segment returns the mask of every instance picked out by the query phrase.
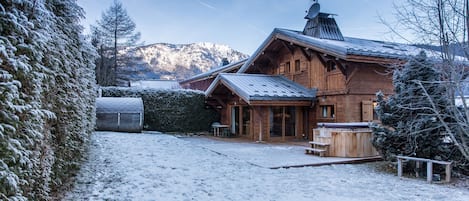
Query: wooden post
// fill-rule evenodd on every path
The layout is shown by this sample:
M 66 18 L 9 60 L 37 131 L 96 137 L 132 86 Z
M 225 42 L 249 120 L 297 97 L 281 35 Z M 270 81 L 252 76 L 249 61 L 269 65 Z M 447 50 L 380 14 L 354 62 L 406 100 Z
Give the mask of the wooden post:
M 398 160 L 398 177 L 402 177 L 402 159 L 400 158 L 396 159 Z
M 433 178 L 432 172 L 432 168 L 433 170 L 432 165 L 432 161 L 428 161 L 427 164 L 427 182 L 432 182 L 432 176 Z
M 450 182 L 451 174 L 451 164 L 446 164 L 445 169 L 446 177 L 445 175 L 445 180 L 446 182 Z
M 419 178 L 420 174 L 421 162 L 420 161 L 416 161 L 416 177 Z

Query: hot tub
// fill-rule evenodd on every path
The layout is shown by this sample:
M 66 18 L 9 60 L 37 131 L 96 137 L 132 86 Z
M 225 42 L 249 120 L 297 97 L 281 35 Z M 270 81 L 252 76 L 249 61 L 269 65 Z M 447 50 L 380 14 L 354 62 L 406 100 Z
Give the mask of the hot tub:
M 313 141 L 330 144 L 325 156 L 338 157 L 369 157 L 378 156 L 378 153 L 372 145 L 371 141 L 373 136 L 372 137 L 372 132 L 367 122 L 358 122 L 354 123 L 318 123 L 318 128 L 313 130 Z

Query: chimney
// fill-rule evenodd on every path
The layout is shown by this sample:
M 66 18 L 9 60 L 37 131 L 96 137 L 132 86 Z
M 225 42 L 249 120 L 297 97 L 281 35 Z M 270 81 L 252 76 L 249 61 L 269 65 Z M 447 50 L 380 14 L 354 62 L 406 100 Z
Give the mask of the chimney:
M 340 30 L 332 14 L 324 13 L 320 13 L 320 7 L 319 3 L 315 2 L 310 8 L 307 15 L 306 14 L 305 19 L 308 19 L 303 31 L 303 34 L 306 35 L 318 38 L 343 41 L 344 39 Z

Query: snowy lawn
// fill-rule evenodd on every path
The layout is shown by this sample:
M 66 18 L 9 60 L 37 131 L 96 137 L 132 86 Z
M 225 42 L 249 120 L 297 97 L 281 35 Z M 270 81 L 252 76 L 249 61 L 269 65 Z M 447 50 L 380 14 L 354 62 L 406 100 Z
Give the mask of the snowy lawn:
M 171 135 L 157 134 L 132 134 L 108 132 L 97 132 L 93 135 L 89 159 L 84 165 L 77 179 L 74 190 L 67 195 L 65 200 L 181 200 L 257 200 L 261 201 L 280 200 L 358 200 L 362 201 L 389 200 L 456 200 L 460 201 L 469 200 L 469 190 L 445 185 L 429 184 L 424 181 L 410 178 L 399 179 L 395 175 L 378 171 L 374 163 L 355 165 L 343 165 L 282 169 L 270 169 L 263 166 L 273 165 L 268 160 L 281 161 L 289 155 L 296 160 L 303 157 L 303 152 L 298 153 L 295 148 L 257 144 L 231 143 L 199 138 L 177 138 Z M 222 146 L 227 148 L 225 152 L 213 151 Z M 282 160 L 277 160 L 277 155 Z

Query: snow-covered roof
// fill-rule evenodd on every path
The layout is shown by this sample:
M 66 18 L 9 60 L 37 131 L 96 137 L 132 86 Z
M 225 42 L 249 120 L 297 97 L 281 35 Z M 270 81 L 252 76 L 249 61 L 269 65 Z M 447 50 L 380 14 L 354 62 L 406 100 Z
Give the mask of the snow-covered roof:
M 220 73 L 225 73 L 234 70 L 238 69 L 248 60 L 247 58 L 239 61 L 228 64 L 227 65 L 212 69 L 204 73 L 199 74 L 184 80 L 180 82 L 182 84 L 190 82 L 197 80 L 201 80 L 206 79 L 211 77 L 215 77 Z
M 177 81 L 173 80 L 141 80 L 137 81 L 131 81 L 130 83 L 130 87 L 146 88 L 159 89 L 180 89 L 181 87 Z
M 143 104 L 143 100 L 140 98 L 117 97 L 116 97 L 101 97 L 96 99 L 96 113 L 143 113 L 144 109 Z
M 346 37 L 345 36 L 343 41 L 317 38 L 306 35 L 299 31 L 285 29 L 275 28 L 271 34 L 241 68 L 237 73 L 244 73 L 251 65 L 265 50 L 272 42 L 278 39 L 284 40 L 303 47 L 329 54 L 336 57 L 347 60 L 351 56 L 356 56 L 373 57 L 385 59 L 407 59 L 409 56 L 418 54 L 422 49 L 415 46 L 397 43 L 388 42 Z
M 269 100 L 273 101 L 292 100 L 302 100 L 309 101 L 315 99 L 316 95 L 316 89 L 308 89 L 290 80 L 283 76 L 279 75 L 246 74 L 224 73 L 220 73 L 204 94 L 209 97 L 220 84 L 224 85 L 235 93 L 241 98 L 248 103 L 251 101 L 258 101 Z

